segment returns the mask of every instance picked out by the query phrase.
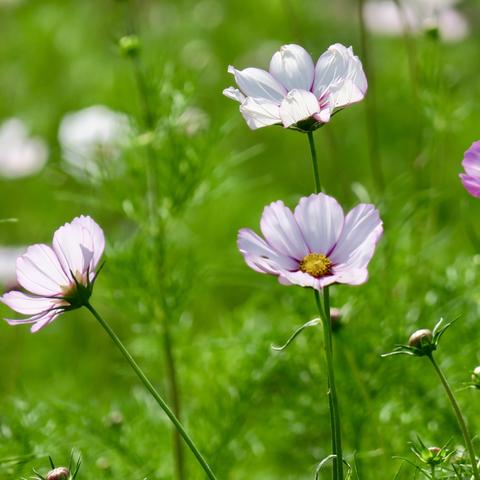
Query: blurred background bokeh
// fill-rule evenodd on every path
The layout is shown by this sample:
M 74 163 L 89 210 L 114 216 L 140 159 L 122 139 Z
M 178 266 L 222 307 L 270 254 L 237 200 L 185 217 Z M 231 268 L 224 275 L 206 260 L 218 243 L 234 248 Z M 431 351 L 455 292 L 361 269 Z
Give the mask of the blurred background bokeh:
M 378 204 L 386 231 L 370 267 L 370 282 L 360 287 L 333 287 L 332 304 L 342 310 L 341 324 L 334 337 L 346 456 L 362 479 L 412 479 L 415 469 L 397 457 L 415 460 L 408 447 L 418 433 L 428 445 L 462 444 L 455 418 L 427 362 L 419 358 L 379 358 L 419 328 L 432 327 L 440 317 L 459 320 L 445 336 L 437 357 L 451 379 L 474 433 L 480 432 L 479 391 L 467 388 L 471 371 L 480 363 L 479 340 L 480 287 L 480 202 L 467 195 L 458 179 L 463 153 L 480 135 L 480 5 L 477 1 L 419 0 L 301 0 L 243 1 L 223 0 L 0 0 L 0 221 L 0 254 L 0 289 L 15 287 L 15 259 L 29 243 L 50 242 L 55 229 L 78 214 L 91 214 L 104 229 L 107 239 L 106 263 L 97 283 L 92 301 L 124 339 L 157 385 L 168 394 L 164 346 L 166 324 L 172 339 L 184 421 L 221 480 L 313 479 L 316 466 L 329 452 L 329 422 L 320 330 L 309 329 L 283 353 L 273 352 L 270 345 L 283 343 L 295 328 L 316 316 L 314 303 L 307 289 L 281 287 L 275 279 L 249 271 L 235 247 L 236 233 L 241 226 L 257 229 L 263 206 L 280 198 L 293 207 L 300 197 L 312 193 L 313 183 L 306 135 L 277 127 L 250 131 L 238 112 L 238 105 L 222 95 L 222 89 L 234 84 L 226 66 L 267 68 L 271 56 L 283 43 L 303 44 L 315 60 L 334 42 L 352 45 L 367 69 L 369 92 L 366 100 L 338 114 L 315 134 L 323 185 L 347 209 L 362 200 Z M 87 311 L 67 313 L 35 336 L 26 328 L 0 324 L 0 479 L 29 477 L 33 468 L 48 471 L 48 454 L 59 464 L 66 463 L 73 448 L 83 456 L 80 478 L 173 479 L 170 427 L 161 411 L 152 402 Z M 158 185 L 157 206 L 163 228 L 158 250 L 164 259 L 161 273 L 151 266 L 145 199 L 145 164 L 154 158 Z M 141 40 L 138 61 L 120 52 L 119 39 L 134 34 Z M 188 479 L 204 478 L 189 452 L 185 453 Z M 138 90 L 140 73 L 147 96 Z M 2 305 L 1 316 L 13 315 Z

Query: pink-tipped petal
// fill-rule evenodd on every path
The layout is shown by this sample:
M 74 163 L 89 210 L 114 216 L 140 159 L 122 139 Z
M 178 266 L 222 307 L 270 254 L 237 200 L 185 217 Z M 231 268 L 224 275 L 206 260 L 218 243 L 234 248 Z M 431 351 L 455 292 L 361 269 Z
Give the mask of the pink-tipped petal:
M 260 225 L 262 233 L 269 244 L 276 250 L 282 254 L 288 256 L 297 260 L 301 260 L 309 251 L 304 239 L 291 210 L 285 206 L 282 201 L 278 201 L 272 203 L 264 209 L 262 216 Z
M 248 126 L 252 129 L 256 129 L 275 124 L 279 124 L 281 120 L 280 119 L 279 107 L 276 103 L 269 100 L 252 98 L 253 97 L 249 97 L 240 105 L 240 110 Z
M 70 282 L 62 268 L 54 252 L 49 246 L 42 244 L 36 244 L 28 248 L 26 253 L 17 259 L 17 280 L 22 287 L 34 294 L 51 296 L 61 293 L 61 287 L 68 285 Z
M 379 216 L 379 212 L 373 205 L 365 204 L 360 204 L 351 210 L 346 217 L 343 229 L 330 257 L 331 261 L 336 265 L 335 270 L 337 273 L 344 272 L 349 269 L 365 269 L 374 252 L 376 244 L 381 237 L 383 230 L 383 224 Z
M 299 89 L 309 91 L 312 86 L 314 75 L 314 65 L 311 56 L 303 47 L 293 44 L 283 46 L 272 57 L 269 70 L 272 75 L 276 79 L 288 90 Z
M 229 87 L 225 89 L 224 89 L 222 93 L 227 97 L 240 103 L 242 103 L 246 98 L 245 96 L 240 90 L 233 87 Z
M 342 230 L 344 222 L 344 214 L 342 208 L 334 198 L 322 193 L 317 194 L 313 194 L 308 197 L 303 197 L 295 209 L 294 215 L 310 251 L 316 253 L 320 253 L 328 255 L 337 241 Z
M 238 234 L 237 245 L 247 264 L 253 269 L 261 273 L 276 274 L 285 269 L 290 270 L 298 269 L 298 262 L 289 257 L 278 252 L 254 232 L 249 229 L 241 229 Z
M 320 112 L 320 106 L 318 101 L 314 94 L 305 90 L 291 90 L 283 100 L 280 106 L 280 117 L 284 126 L 286 128 L 302 120 L 305 120 Z
M 234 75 L 237 84 L 242 92 L 245 96 L 270 100 L 275 102 L 279 105 L 281 101 L 288 91 L 269 73 L 263 70 L 256 68 L 247 68 L 241 71 L 236 69 L 232 66 L 228 66 L 228 72 Z

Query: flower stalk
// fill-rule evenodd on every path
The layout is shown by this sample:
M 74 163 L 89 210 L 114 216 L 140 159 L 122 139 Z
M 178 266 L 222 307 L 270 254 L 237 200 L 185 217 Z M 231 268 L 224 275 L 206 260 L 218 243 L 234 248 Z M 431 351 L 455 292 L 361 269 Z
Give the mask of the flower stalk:
M 314 140 L 312 131 L 308 131 L 307 135 L 309 143 L 311 155 L 313 167 L 315 186 L 315 192 L 318 193 L 322 192 L 322 190 L 319 172 L 318 162 Z
M 210 480 L 217 480 L 212 470 L 178 419 L 148 378 L 111 327 L 100 315 L 88 301 L 85 306 L 100 324 L 110 337 L 132 368 L 146 388 L 171 421 L 185 442 L 192 452 Z

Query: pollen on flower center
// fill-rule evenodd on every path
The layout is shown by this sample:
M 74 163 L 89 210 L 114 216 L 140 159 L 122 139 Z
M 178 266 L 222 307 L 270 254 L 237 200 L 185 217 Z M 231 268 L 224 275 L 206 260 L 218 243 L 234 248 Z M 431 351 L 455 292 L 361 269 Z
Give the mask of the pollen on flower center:
M 300 263 L 300 270 L 314 277 L 319 278 L 330 273 L 331 272 L 332 262 L 326 255 L 318 253 L 310 253 L 304 257 Z

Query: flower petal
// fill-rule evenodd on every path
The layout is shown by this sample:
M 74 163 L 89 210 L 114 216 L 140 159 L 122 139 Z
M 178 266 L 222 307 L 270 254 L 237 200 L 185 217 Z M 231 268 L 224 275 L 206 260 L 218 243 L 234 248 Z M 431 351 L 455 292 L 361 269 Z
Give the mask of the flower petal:
M 276 250 L 282 254 L 288 256 L 297 260 L 301 260 L 309 251 L 301 232 L 290 209 L 286 207 L 282 201 L 278 201 L 272 203 L 264 209 L 261 220 L 260 226 L 263 234 L 268 243 Z
M 462 183 L 465 188 L 472 196 L 476 197 L 480 197 L 480 177 L 473 177 L 465 174 L 461 174 L 458 176 L 460 176 Z
M 252 129 L 257 129 L 262 127 L 280 123 L 281 122 L 280 118 L 279 107 L 276 103 L 268 100 L 249 97 L 240 105 L 240 110 L 248 126 Z
M 238 103 L 242 103 L 246 98 L 245 96 L 240 90 L 233 87 L 229 87 L 225 89 L 224 89 L 222 93 L 227 97 L 234 100 L 240 102 Z
M 10 291 L 0 297 L 0 301 L 18 313 L 25 315 L 36 315 L 44 312 L 56 306 L 56 300 L 49 298 L 29 295 L 18 291 Z
M 283 86 L 269 73 L 263 70 L 256 68 L 247 68 L 241 71 L 237 70 L 232 66 L 228 66 L 228 72 L 233 74 L 237 84 L 243 94 L 250 97 L 266 99 L 276 102 L 279 105 L 287 92 Z
M 249 229 L 241 229 L 238 234 L 237 243 L 238 247 L 246 262 L 250 268 L 260 273 L 277 274 L 282 270 L 293 270 L 298 268 L 298 262 L 289 257 L 278 252 L 254 232 Z
M 368 272 L 367 268 L 360 268 L 338 269 L 334 266 L 333 271 L 336 283 L 346 284 L 353 285 L 359 285 L 365 283 L 368 279 Z
M 377 243 L 383 232 L 383 225 L 378 211 L 373 205 L 367 204 L 360 204 L 351 210 L 346 217 L 343 229 L 340 235 L 339 239 L 332 252 L 330 258 L 335 265 L 334 273 L 344 273 L 348 270 L 355 269 L 365 269 L 373 255 Z
M 286 128 L 298 122 L 309 118 L 320 112 L 319 102 L 313 93 L 305 90 L 291 90 L 281 103 L 280 110 L 280 116 L 284 126 Z
M 464 157 L 462 164 L 468 176 L 480 178 L 480 141 L 477 141 L 472 144 L 470 148 L 465 152 Z
M 21 319 L 4 319 L 11 325 L 34 324 L 31 328 L 31 332 L 35 333 L 45 326 L 52 322 L 62 313 L 62 310 L 50 310 L 32 316 L 27 318 Z
M 328 255 L 334 246 L 338 239 L 342 230 L 344 222 L 344 214 L 342 208 L 334 198 L 322 193 L 317 194 L 313 194 L 308 197 L 303 197 L 295 209 L 294 215 L 306 242 L 309 248 L 310 252 L 321 253 Z
M 320 57 L 315 68 L 315 77 L 313 91 L 317 98 L 328 96 L 331 104 L 331 108 L 339 108 L 360 101 L 364 98 L 368 86 L 361 62 L 358 57 L 354 55 L 351 47 L 347 48 L 341 44 L 334 44 L 324 53 Z
M 42 244 L 36 244 L 28 248 L 25 254 L 17 259 L 17 279 L 21 286 L 34 294 L 51 296 L 61 294 L 61 287 L 69 285 L 70 281 L 63 270 L 55 253 L 49 246 Z
M 83 238 L 84 248 L 93 250 L 93 255 L 90 267 L 90 271 L 93 272 L 97 266 L 105 247 L 105 239 L 103 231 L 99 225 L 89 216 L 80 215 L 82 216 L 72 219 L 72 225 L 78 225 L 85 230 Z
M 299 271 L 292 272 L 284 271 L 280 272 L 279 281 L 281 283 L 284 285 L 295 285 L 303 287 L 310 287 L 315 289 L 320 290 L 326 286 L 336 283 L 336 278 L 334 275 L 330 275 L 323 277 L 317 278 L 299 270 Z
M 273 77 L 279 81 L 287 90 L 300 89 L 309 91 L 311 89 L 314 77 L 314 65 L 311 57 L 307 51 L 299 45 L 291 44 L 282 46 L 272 57 L 269 70 Z

